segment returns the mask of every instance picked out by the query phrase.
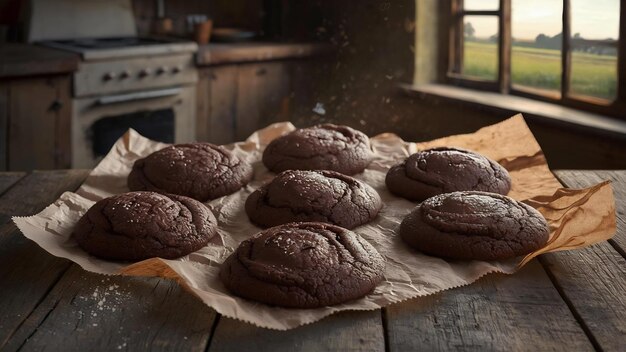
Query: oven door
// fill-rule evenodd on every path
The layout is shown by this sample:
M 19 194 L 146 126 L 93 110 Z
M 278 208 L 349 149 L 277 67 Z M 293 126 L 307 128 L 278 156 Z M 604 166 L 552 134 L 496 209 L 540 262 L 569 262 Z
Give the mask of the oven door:
M 168 88 L 133 92 L 121 94 L 80 98 L 75 99 L 73 104 L 72 125 L 72 168 L 92 168 L 108 151 L 113 144 L 128 128 L 132 128 L 149 138 L 169 143 L 173 142 L 178 143 L 194 141 L 195 137 L 195 107 L 196 91 L 194 86 L 180 86 Z

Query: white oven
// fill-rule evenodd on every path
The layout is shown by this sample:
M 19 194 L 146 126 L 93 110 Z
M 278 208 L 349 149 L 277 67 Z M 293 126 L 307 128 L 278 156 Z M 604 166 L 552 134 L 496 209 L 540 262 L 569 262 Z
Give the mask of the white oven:
M 197 50 L 196 43 L 173 38 L 145 37 L 137 36 L 130 0 L 54 0 L 33 0 L 29 28 L 29 41 L 79 54 L 81 58 L 78 70 L 73 75 L 73 93 L 71 135 L 72 168 L 92 168 L 113 144 L 129 127 L 148 137 L 165 142 L 182 142 L 193 141 L 195 136 L 197 71 L 194 62 L 194 55 Z M 81 16 L 75 16 L 71 10 L 81 8 Z
M 194 85 L 186 85 L 116 94 L 80 98 L 74 99 L 72 119 L 72 167 L 79 168 L 91 168 L 101 159 L 117 139 L 122 134 L 129 128 L 133 128 L 143 135 L 149 138 L 171 143 L 193 141 L 195 136 L 195 110 L 196 90 Z
M 72 127 L 72 167 L 89 168 L 94 166 L 113 144 L 128 128 L 132 128 L 146 137 L 164 142 L 175 143 L 193 141 L 195 136 L 196 107 L 196 87 L 198 76 L 193 59 L 193 50 L 197 47 L 193 44 L 183 52 L 161 55 L 146 55 L 118 58 L 114 56 L 105 60 L 81 61 L 78 71 L 74 73 Z M 95 52 L 102 56 L 102 51 Z

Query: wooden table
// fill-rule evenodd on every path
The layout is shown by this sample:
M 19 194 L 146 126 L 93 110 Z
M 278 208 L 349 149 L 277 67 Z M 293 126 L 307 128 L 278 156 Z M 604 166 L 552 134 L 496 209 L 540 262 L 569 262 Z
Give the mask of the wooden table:
M 285 332 L 265 330 L 221 316 L 171 281 L 154 278 L 109 277 L 86 272 L 67 260 L 54 257 L 23 236 L 10 220 L 10 216 L 35 214 L 56 199 L 62 192 L 76 189 L 87 176 L 87 170 L 67 170 L 26 173 L 0 173 L 0 336 L 0 350 L 77 350 L 192 350 L 197 351 L 362 350 L 397 351 L 420 350 L 549 350 L 578 351 L 593 350 L 626 350 L 626 171 L 556 171 L 557 176 L 569 187 L 585 187 L 605 179 L 613 179 L 618 211 L 618 233 L 612 240 L 581 250 L 546 254 L 531 262 L 515 275 L 488 275 L 472 285 L 395 305 L 382 310 L 336 314 L 319 322 Z

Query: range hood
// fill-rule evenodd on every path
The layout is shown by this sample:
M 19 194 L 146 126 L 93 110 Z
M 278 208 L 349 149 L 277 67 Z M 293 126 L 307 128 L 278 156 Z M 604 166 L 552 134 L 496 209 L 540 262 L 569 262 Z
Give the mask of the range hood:
M 85 38 L 101 38 L 136 37 L 137 33 L 132 8 L 131 0 L 31 0 L 28 33 L 28 42 Z

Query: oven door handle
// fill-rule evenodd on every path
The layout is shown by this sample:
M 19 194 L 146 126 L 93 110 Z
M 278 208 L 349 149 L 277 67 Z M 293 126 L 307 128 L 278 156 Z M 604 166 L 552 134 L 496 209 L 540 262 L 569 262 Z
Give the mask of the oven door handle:
M 126 94 L 112 95 L 101 97 L 96 100 L 96 105 L 108 105 L 120 103 L 124 103 L 133 101 L 151 99 L 179 95 L 183 88 L 169 88 L 157 90 L 147 91 L 130 93 Z

